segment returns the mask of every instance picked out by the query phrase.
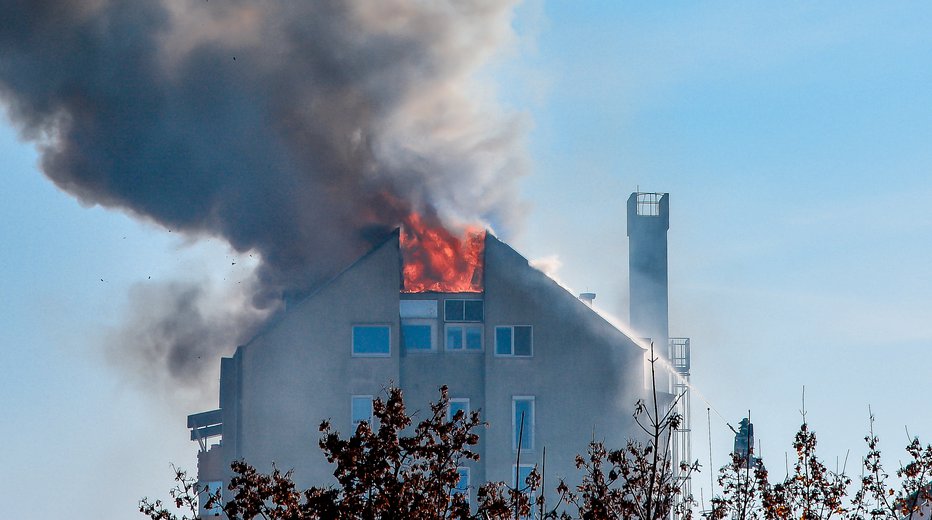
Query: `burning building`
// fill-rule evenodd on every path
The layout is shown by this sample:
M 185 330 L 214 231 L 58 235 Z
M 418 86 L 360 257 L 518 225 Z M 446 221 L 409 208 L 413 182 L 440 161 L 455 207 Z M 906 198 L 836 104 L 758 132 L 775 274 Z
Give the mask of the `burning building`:
M 274 462 L 280 469 L 294 469 L 294 479 L 300 487 L 333 482 L 332 470 L 315 443 L 318 423 L 327 418 L 340 432 L 352 432 L 358 422 L 372 418 L 372 400 L 391 384 L 402 388 L 410 410 L 425 408 L 442 384 L 449 387 L 452 409 L 479 410 L 489 425 L 476 448 L 481 458 L 461 470 L 474 500 L 476 485 L 486 481 L 512 481 L 515 475 L 541 463 L 543 448 L 547 447 L 546 478 L 576 480 L 575 454 L 584 453 L 591 438 L 603 440 L 610 446 L 621 446 L 634 432 L 631 407 L 645 394 L 645 345 L 612 325 L 591 307 L 591 301 L 573 296 L 496 236 L 480 230 L 467 230 L 465 239 L 425 227 L 415 218 L 300 301 L 290 302 L 286 311 L 221 364 L 220 409 L 188 416 L 191 438 L 200 442 L 199 481 L 218 488 L 228 481 L 230 461 L 242 458 L 264 471 Z M 518 440 L 521 444 L 521 468 L 515 467 Z M 666 226 L 658 240 L 666 241 Z

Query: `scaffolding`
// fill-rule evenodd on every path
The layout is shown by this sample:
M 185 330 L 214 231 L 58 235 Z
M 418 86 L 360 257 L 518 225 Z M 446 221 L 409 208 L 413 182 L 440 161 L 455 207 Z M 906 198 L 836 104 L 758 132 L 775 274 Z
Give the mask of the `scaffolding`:
M 669 338 L 669 360 L 675 373 L 671 379 L 670 392 L 674 397 L 676 411 L 681 417 L 681 423 L 674 429 L 672 437 L 672 459 L 676 478 L 681 481 L 682 494 L 679 500 L 683 500 L 691 496 L 691 481 L 688 469 L 692 462 L 691 449 L 691 440 L 690 394 L 689 390 L 690 362 L 690 338 Z M 684 463 L 687 470 L 680 469 Z

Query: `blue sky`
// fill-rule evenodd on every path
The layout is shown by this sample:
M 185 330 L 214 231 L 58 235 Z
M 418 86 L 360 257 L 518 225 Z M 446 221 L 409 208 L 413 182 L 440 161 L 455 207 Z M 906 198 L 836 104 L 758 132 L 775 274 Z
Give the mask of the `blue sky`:
M 531 139 L 535 175 L 524 184 L 533 208 L 527 233 L 517 243 L 532 257 L 556 248 L 564 266 L 561 275 L 571 286 L 597 291 L 601 303 L 624 317 L 626 285 L 624 199 L 634 189 L 671 192 L 670 268 L 671 333 L 693 338 L 693 382 L 733 424 L 750 409 L 764 455 L 782 459 L 800 422 L 802 386 L 806 386 L 806 407 L 828 461 L 851 453 L 849 468 L 859 460 L 871 404 L 878 419 L 877 429 L 892 461 L 900 459 L 907 432 L 927 439 L 932 425 L 924 411 L 923 381 L 932 343 L 929 259 L 932 225 L 929 139 L 931 128 L 929 11 L 906 5 L 780 3 L 741 9 L 722 3 L 643 5 L 603 3 L 581 7 L 546 4 L 537 12 L 544 25 L 537 38 L 530 81 L 543 92 L 533 109 L 535 126 Z M 707 465 L 706 405 L 695 399 L 693 411 L 695 454 Z M 730 434 L 712 414 L 713 455 L 720 457 L 730 449 Z
M 527 116 L 532 173 L 522 180 L 525 226 L 505 237 L 530 259 L 556 255 L 563 265 L 558 274 L 570 287 L 598 292 L 597 303 L 619 316 L 627 316 L 625 199 L 634 190 L 671 192 L 670 267 L 671 333 L 693 338 L 693 383 L 733 425 L 750 410 L 764 456 L 778 466 L 800 420 L 802 386 L 806 386 L 806 407 L 825 459 L 849 456 L 849 468 L 856 466 L 871 404 L 891 467 L 899 457 L 908 432 L 929 442 L 932 428 L 925 397 L 932 344 L 932 210 L 932 88 L 932 8 L 919 4 L 827 3 L 731 4 L 717 3 L 532 2 L 518 8 L 516 48 L 490 71 L 506 104 Z M 217 240 L 194 243 L 119 212 L 84 206 L 54 187 L 37 169 L 37 153 L 4 122 L 0 129 L 4 187 L 0 192 L 0 337 L 7 347 L 0 351 L 0 437 L 6 453 L 0 479 L 0 503 L 12 504 L 11 517 L 121 518 L 131 516 L 141 495 L 164 495 L 171 481 L 170 462 L 194 469 L 195 444 L 186 441 L 185 411 L 141 388 L 97 346 L 127 311 L 127 292 L 150 278 L 211 278 L 219 285 L 244 272 L 230 265 L 231 252 Z M 707 465 L 706 404 L 694 398 L 694 456 Z M 731 433 L 712 415 L 712 453 L 718 462 L 731 446 Z M 51 500 L 37 484 L 58 489 Z M 710 479 L 705 467 L 698 483 Z

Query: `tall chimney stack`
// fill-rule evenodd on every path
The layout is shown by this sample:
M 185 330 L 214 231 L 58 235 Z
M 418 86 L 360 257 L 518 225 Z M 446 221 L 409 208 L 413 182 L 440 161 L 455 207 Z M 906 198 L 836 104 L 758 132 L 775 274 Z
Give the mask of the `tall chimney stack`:
M 655 353 L 666 358 L 669 340 L 668 307 L 668 283 L 667 232 L 669 228 L 669 193 L 652 193 L 636 192 L 631 194 L 627 202 L 627 233 L 629 240 L 629 271 L 630 323 L 634 330 L 652 340 L 654 344 Z

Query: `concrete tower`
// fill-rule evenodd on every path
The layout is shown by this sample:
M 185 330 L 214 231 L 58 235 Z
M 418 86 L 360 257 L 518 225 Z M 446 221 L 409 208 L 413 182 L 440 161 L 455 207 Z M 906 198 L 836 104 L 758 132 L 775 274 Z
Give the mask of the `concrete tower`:
M 667 232 L 669 228 L 669 195 L 665 193 L 648 193 L 636 192 L 631 194 L 627 202 L 627 233 L 629 240 L 629 280 L 630 302 L 630 324 L 637 333 L 649 338 L 654 342 L 656 351 L 665 356 L 669 339 L 668 310 L 668 283 Z
M 682 419 L 671 438 L 672 458 L 676 469 L 680 463 L 691 464 L 691 453 L 690 398 L 689 391 L 690 349 L 690 338 L 670 338 L 668 314 L 668 263 L 667 232 L 669 228 L 669 195 L 665 193 L 650 193 L 634 192 L 629 198 L 627 204 L 627 232 L 629 239 L 629 267 L 630 323 L 635 332 L 651 339 L 656 356 L 665 358 L 664 368 L 656 371 L 656 386 L 659 391 L 668 390 L 674 406 Z M 692 494 L 689 473 L 675 469 L 676 477 L 683 480 L 682 487 L 685 496 Z

